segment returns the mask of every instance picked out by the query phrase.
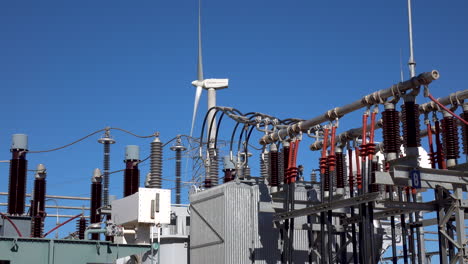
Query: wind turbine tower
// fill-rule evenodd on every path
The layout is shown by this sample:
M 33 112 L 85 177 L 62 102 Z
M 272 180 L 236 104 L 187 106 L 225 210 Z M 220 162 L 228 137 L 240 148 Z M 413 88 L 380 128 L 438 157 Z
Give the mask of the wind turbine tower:
M 228 79 L 204 79 L 203 69 L 202 50 L 201 27 L 201 1 L 199 1 L 198 18 L 198 52 L 197 75 L 197 80 L 193 81 L 192 85 L 196 87 L 196 91 L 192 121 L 192 124 L 190 134 L 192 136 L 199 102 L 203 89 L 207 90 L 207 102 L 208 110 L 215 106 L 216 106 L 216 90 L 228 88 Z M 213 147 L 212 146 L 216 132 L 216 121 L 214 121 L 211 129 L 210 138 L 208 139 L 209 147 Z M 214 111 L 211 111 L 208 116 L 207 121 L 207 132 L 209 128 L 213 118 L 214 118 Z M 201 141 L 204 139 L 200 139 Z

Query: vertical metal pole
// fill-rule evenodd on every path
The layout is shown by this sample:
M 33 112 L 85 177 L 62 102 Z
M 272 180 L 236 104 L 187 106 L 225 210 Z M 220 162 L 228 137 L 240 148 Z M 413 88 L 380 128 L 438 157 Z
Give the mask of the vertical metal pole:
M 412 23 L 412 7 L 411 0 L 407 0 L 408 10 L 408 23 L 409 45 L 409 50 L 410 54 L 408 63 L 410 74 L 411 79 L 416 76 L 416 62 L 414 58 L 413 30 Z M 418 253 L 418 259 L 419 259 L 418 263 L 422 263 L 426 258 L 425 250 L 424 231 L 423 227 L 417 227 L 416 230 L 417 235 Z M 416 212 L 416 219 L 423 220 L 423 216 L 422 212 Z M 422 201 L 422 196 L 421 192 L 416 194 L 418 200 Z
M 406 219 L 405 214 L 401 214 L 401 222 L 402 236 L 403 252 L 404 264 L 408 264 L 408 251 L 407 240 L 408 234 L 406 226 Z M 403 197 L 402 188 L 400 187 L 398 187 L 398 193 L 399 201 L 402 202 L 403 202 Z
M 440 234 L 440 231 L 444 228 L 440 224 L 441 219 L 443 219 L 445 214 L 445 210 L 443 206 L 441 206 L 441 202 L 442 203 L 444 199 L 443 194 L 443 189 L 440 187 L 436 187 L 435 192 L 438 204 L 437 221 L 438 219 L 437 225 L 438 229 L 439 245 L 439 254 L 440 260 L 439 260 L 441 264 L 446 264 L 448 263 L 447 258 L 447 242 L 444 236 Z
M 455 210 L 456 231 L 457 235 L 457 242 L 461 247 L 459 250 L 458 254 L 459 260 L 459 264 L 467 263 L 463 261 L 467 255 L 466 254 L 466 235 L 465 226 L 464 209 L 457 207 Z M 454 193 L 459 202 L 463 201 L 463 191 L 461 187 L 457 187 Z
M 407 1 L 408 7 L 408 23 L 409 43 L 409 47 L 410 55 L 408 63 L 409 67 L 410 75 L 411 78 L 415 77 L 416 73 L 415 67 L 416 65 L 416 63 L 414 59 L 413 37 L 412 22 L 412 15 L 411 0 L 409 0 Z

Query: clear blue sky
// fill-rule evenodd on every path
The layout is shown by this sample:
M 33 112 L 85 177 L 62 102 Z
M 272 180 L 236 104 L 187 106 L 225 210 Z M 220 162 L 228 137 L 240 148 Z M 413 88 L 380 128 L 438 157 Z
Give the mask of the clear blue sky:
M 12 133 L 27 133 L 30 137 L 30 150 L 40 150 L 59 146 L 106 126 L 120 127 L 145 135 L 159 130 L 163 141 L 189 132 L 195 90 L 190 84 L 196 77 L 197 31 L 197 1 L 1 1 L 0 9 L 0 110 L 3 114 L 0 124 L 0 154 L 3 160 L 10 159 L 9 149 Z M 267 113 L 281 118 L 294 117 L 308 119 L 333 107 L 343 105 L 377 89 L 386 88 L 400 80 L 400 49 L 402 53 L 406 80 L 408 53 L 406 0 L 392 1 L 275 1 L 221 1 L 205 0 L 202 4 L 205 78 L 230 78 L 230 88 L 218 92 L 218 105 L 234 106 L 244 112 L 254 111 Z M 414 5 L 415 55 L 418 73 L 438 69 L 442 77 L 431 86 L 432 94 L 440 97 L 465 88 L 468 53 L 468 2 L 461 0 L 447 2 L 415 0 Z M 97 136 L 71 148 L 54 153 L 29 155 L 29 168 L 33 170 L 38 163 L 44 163 L 48 169 L 49 194 L 89 196 L 90 177 L 94 168 L 102 166 L 102 149 Z M 142 157 L 147 157 L 149 141 L 134 138 L 118 132 L 112 132 L 118 143 L 112 146 L 112 170 L 121 169 L 125 144 L 139 144 L 142 148 Z M 318 165 L 316 156 L 307 152 L 309 141 L 302 143 L 300 161 L 306 168 L 306 174 Z M 358 127 L 360 112 L 342 119 L 340 130 Z M 3 162 L 0 166 L 0 191 L 7 191 L 8 165 Z M 122 174 L 114 174 L 111 193 L 122 196 Z M 173 178 L 173 160 L 165 164 L 165 178 Z M 226 122 L 221 131 L 222 137 L 226 139 L 231 132 L 232 122 Z M 199 111 L 197 127 L 198 132 L 205 112 Z M 148 164 L 141 166 L 143 176 L 148 172 Z M 205 94 L 199 109 L 206 109 Z M 164 186 L 171 189 L 174 183 L 167 181 Z M 173 157 L 168 149 L 164 158 Z M 33 176 L 31 172 L 28 176 L 31 184 Z M 420 96 L 419 102 L 428 101 Z

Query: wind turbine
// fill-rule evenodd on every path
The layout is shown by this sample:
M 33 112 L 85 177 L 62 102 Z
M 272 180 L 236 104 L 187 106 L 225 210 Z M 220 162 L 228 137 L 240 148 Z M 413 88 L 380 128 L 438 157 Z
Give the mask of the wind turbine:
M 216 104 L 216 89 L 223 89 L 228 87 L 228 79 L 204 79 L 203 71 L 202 54 L 201 26 L 201 0 L 199 1 L 198 16 L 198 53 L 197 76 L 197 80 L 193 81 L 192 85 L 196 87 L 196 91 L 194 103 L 194 107 L 192 119 L 192 123 L 190 132 L 190 136 L 192 136 L 199 102 L 203 89 L 207 90 L 208 101 L 207 99 L 208 110 L 217 105 Z M 214 138 L 216 133 L 216 126 L 215 120 L 211 129 L 211 138 L 208 139 L 209 144 Z M 212 111 L 208 115 L 207 122 L 208 130 L 215 113 Z M 200 139 L 201 141 L 204 139 Z

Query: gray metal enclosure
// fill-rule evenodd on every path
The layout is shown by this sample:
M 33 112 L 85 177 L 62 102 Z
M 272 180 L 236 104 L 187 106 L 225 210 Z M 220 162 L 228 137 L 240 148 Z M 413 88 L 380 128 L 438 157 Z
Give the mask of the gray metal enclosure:
M 258 184 L 238 183 L 234 181 L 191 195 L 190 262 L 194 264 L 219 263 L 231 264 L 248 263 L 260 263 L 271 264 L 281 263 L 280 231 L 273 224 L 273 205 L 266 185 L 262 183 Z M 294 245 L 294 263 L 308 263 L 308 242 L 306 230 L 300 230 L 302 219 L 297 219 L 298 230 L 295 230 Z M 305 189 L 297 189 L 296 198 L 307 199 L 307 193 Z

